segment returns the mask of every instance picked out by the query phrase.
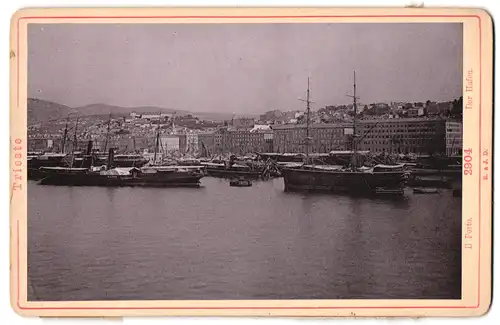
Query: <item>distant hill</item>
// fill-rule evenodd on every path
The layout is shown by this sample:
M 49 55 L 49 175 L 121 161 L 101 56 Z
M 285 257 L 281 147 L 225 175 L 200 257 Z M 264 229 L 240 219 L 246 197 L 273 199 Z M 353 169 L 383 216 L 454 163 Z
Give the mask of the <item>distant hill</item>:
M 82 115 L 105 115 L 110 113 L 120 115 L 129 115 L 133 112 L 138 113 L 154 113 L 158 112 L 170 114 L 175 112 L 178 115 L 185 115 L 190 113 L 186 111 L 171 109 L 152 106 L 130 107 L 125 107 L 98 103 L 75 108 Z
M 53 102 L 39 99 L 28 98 L 28 123 L 44 122 L 67 117 L 71 113 L 77 113 L 82 116 L 107 115 L 111 113 L 113 115 L 129 115 L 133 112 L 138 113 L 155 113 L 159 112 L 169 114 L 174 113 L 179 116 L 190 114 L 203 120 L 211 120 L 218 121 L 229 120 L 234 116 L 230 113 L 208 112 L 192 112 L 184 110 L 180 110 L 151 106 L 129 107 L 125 107 L 100 103 L 73 108 Z M 245 114 L 245 116 L 255 116 L 250 114 Z
M 75 111 L 75 110 L 68 106 L 49 101 L 31 98 L 28 98 L 27 108 L 28 110 L 28 124 L 39 122 L 49 121 L 50 120 L 64 118 L 69 114 Z
M 213 120 L 218 121 L 229 120 L 234 116 L 230 113 L 210 112 L 195 112 L 154 106 L 124 107 L 99 103 L 76 108 L 82 115 L 105 115 L 109 113 L 119 115 L 129 115 L 133 112 L 138 113 L 163 113 L 170 114 L 174 113 L 179 116 L 187 115 L 190 114 L 203 120 Z

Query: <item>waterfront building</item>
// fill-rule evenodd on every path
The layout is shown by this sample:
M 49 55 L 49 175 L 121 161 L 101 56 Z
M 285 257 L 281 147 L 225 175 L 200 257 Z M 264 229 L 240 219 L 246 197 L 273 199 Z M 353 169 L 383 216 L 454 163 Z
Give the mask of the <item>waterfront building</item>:
M 250 134 L 249 130 L 241 129 L 234 129 L 232 130 L 228 130 L 227 134 L 227 138 L 229 141 L 229 152 L 239 154 L 244 154 L 251 150 L 250 138 Z
M 198 138 L 198 134 L 193 132 L 189 133 L 187 133 L 187 146 L 186 153 L 193 155 L 197 155 L 199 153 Z
M 179 137 L 179 151 L 183 154 L 190 154 L 194 155 L 198 154 L 199 149 L 198 138 L 198 134 L 193 132 L 186 132 L 184 133 L 180 133 L 176 135 Z
M 51 150 L 59 147 L 59 145 L 58 141 L 51 138 L 35 137 L 31 137 L 28 139 L 29 143 L 28 150 L 31 151 L 49 151 Z
M 264 128 L 260 127 L 248 128 L 242 128 L 220 127 L 214 134 L 214 153 L 218 154 L 227 153 L 240 154 L 242 155 L 257 152 L 268 152 L 273 150 L 273 130 L 268 127 Z
M 214 133 L 214 153 L 217 154 L 225 153 L 229 151 L 229 146 L 230 148 L 229 141 L 230 143 L 229 138 L 228 128 L 229 127 L 225 126 L 223 127 L 219 127 Z
M 425 154 L 458 152 L 461 147 L 462 139 L 461 122 L 451 122 L 438 118 L 388 118 L 386 119 L 365 119 L 357 121 L 356 132 L 359 140 L 357 149 L 377 153 L 408 153 Z M 342 122 L 329 124 L 310 124 L 310 153 L 323 153 L 335 150 L 352 150 L 353 123 Z M 279 152 L 305 152 L 306 125 L 289 124 L 287 125 L 274 125 L 274 151 Z M 445 131 L 445 124 L 450 126 Z
M 179 149 L 180 153 L 185 154 L 187 150 L 187 134 L 185 133 L 177 133 L 176 135 L 178 136 L 179 140 Z
M 258 152 L 271 152 L 273 148 L 273 131 L 269 128 L 255 128 L 255 127 L 251 130 L 228 130 L 228 137 L 230 144 L 230 152 L 237 154 L 246 154 Z
M 448 120 L 450 121 L 446 121 L 446 152 L 447 156 L 451 156 L 458 155 L 462 152 L 463 142 L 463 123 L 459 121 L 454 121 Z
M 382 119 L 360 120 L 357 125 L 357 134 L 359 138 L 359 150 L 367 150 L 377 153 L 385 152 L 390 153 L 410 153 L 423 154 L 442 153 L 446 152 L 445 135 L 445 126 L 446 120 L 438 118 L 401 118 L 399 119 Z
M 179 151 L 179 137 L 175 135 L 161 135 L 160 138 L 160 145 L 159 152 L 166 153 L 170 153 L 174 152 Z
M 325 153 L 334 150 L 349 150 L 352 137 L 352 123 L 338 123 L 334 124 L 314 124 L 310 125 L 310 153 Z M 285 153 L 285 152 L 296 153 L 305 152 L 306 124 L 287 124 L 283 125 L 273 125 L 274 136 L 273 147 L 274 151 Z

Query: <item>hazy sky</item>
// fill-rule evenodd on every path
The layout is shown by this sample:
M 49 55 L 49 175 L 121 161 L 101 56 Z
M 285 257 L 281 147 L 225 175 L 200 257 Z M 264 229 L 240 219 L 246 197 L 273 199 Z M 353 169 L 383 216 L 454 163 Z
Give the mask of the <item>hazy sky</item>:
M 273 109 L 287 110 L 304 108 L 304 104 L 296 99 L 304 98 L 307 85 L 307 76 L 311 76 L 311 95 L 316 108 L 329 104 L 349 103 L 350 99 L 345 95 L 352 92 L 352 72 L 356 70 L 358 93 L 361 103 L 400 101 L 450 100 L 460 96 L 462 91 L 462 24 L 447 23 L 369 24 L 337 24 L 76 24 L 29 24 L 28 95 L 32 97 L 53 101 L 74 107 L 95 103 L 104 103 L 123 106 L 143 106 L 150 105 L 195 111 L 257 113 Z

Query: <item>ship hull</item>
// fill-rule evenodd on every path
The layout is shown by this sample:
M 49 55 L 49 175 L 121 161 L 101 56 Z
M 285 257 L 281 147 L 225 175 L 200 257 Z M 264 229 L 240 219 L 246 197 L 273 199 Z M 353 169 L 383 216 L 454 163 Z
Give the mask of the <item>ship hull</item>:
M 126 175 L 101 175 L 97 173 L 52 173 L 48 172 L 40 179 L 39 184 L 44 185 L 73 186 L 92 186 L 115 187 L 199 187 L 201 179 L 204 175 L 192 173 L 179 172 L 151 174 L 143 174 L 138 176 Z
M 133 167 L 140 168 L 146 165 L 149 162 L 146 160 L 115 160 L 113 161 L 113 165 L 114 167 L 125 168 L 129 168 Z M 106 160 L 105 159 L 104 164 L 108 161 Z
M 339 193 L 346 193 L 356 195 L 374 195 L 383 194 L 404 195 L 405 172 L 381 172 L 373 173 L 340 171 L 324 171 L 301 169 L 285 168 L 282 170 L 285 186 L 285 191 L 321 191 Z
M 242 177 L 256 179 L 260 178 L 263 174 L 259 172 L 237 171 L 233 170 L 213 169 L 207 168 L 207 172 L 208 176 L 214 177 L 227 178 Z

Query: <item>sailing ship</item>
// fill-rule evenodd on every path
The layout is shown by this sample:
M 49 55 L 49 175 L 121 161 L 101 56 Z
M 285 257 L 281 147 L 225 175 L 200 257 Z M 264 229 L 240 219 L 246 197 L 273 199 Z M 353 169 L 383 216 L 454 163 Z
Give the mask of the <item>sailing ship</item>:
M 353 153 L 351 156 L 351 163 L 347 166 L 336 166 L 318 165 L 310 164 L 309 144 L 310 140 L 309 134 L 310 120 L 310 85 L 308 77 L 307 97 L 305 101 L 307 105 L 306 119 L 305 160 L 301 166 L 295 167 L 286 167 L 282 169 L 284 180 L 285 191 L 296 190 L 308 190 L 312 191 L 317 190 L 333 192 L 346 193 L 356 195 L 372 195 L 385 194 L 404 195 L 404 185 L 408 177 L 408 173 L 405 169 L 404 164 L 398 165 L 376 165 L 372 167 L 361 166 L 358 164 L 356 124 L 357 113 L 356 80 L 354 71 L 354 94 L 352 95 L 353 101 L 354 116 L 352 141 Z

